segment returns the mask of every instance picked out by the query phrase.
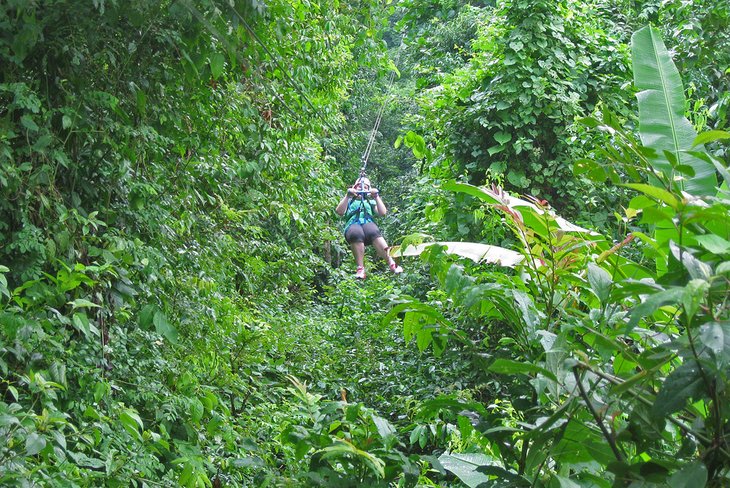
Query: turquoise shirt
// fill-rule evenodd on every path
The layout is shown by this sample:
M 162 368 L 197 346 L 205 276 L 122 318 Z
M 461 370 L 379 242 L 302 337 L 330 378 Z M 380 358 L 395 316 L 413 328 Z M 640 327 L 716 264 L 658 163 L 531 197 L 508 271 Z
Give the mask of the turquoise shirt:
M 367 199 L 364 201 L 358 198 L 353 198 L 349 202 L 345 216 L 346 222 L 344 232 L 346 233 L 350 226 L 357 223 L 358 224 L 363 225 L 368 222 L 373 222 L 374 220 L 373 216 L 375 211 L 376 205 L 374 201 Z

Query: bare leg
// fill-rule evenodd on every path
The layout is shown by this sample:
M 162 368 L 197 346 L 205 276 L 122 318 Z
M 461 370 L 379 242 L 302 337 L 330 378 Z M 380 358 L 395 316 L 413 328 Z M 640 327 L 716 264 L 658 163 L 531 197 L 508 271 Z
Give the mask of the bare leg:
M 384 259 L 390 265 L 393 261 L 392 257 L 389 256 L 387 252 L 387 247 L 388 247 L 387 243 L 383 237 L 377 237 L 372 243 L 376 250 L 378 255 Z
M 363 242 L 352 242 L 351 245 L 351 249 L 356 262 L 356 267 L 364 267 L 364 260 L 365 246 Z

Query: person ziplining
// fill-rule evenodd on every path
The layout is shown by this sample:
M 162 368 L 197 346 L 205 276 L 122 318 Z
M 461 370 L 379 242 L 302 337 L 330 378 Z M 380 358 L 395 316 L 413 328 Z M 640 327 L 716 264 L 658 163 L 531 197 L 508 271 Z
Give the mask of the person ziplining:
M 365 245 L 373 245 L 380 256 L 388 262 L 389 269 L 396 274 L 400 274 L 403 270 L 388 253 L 388 245 L 374 221 L 374 215 L 385 216 L 387 209 L 377 188 L 372 187 L 369 179 L 365 176 L 363 171 L 352 187 L 348 188 L 346 193 L 340 201 L 335 210 L 338 215 L 345 216 L 346 222 L 344 232 L 345 238 L 351 248 L 356 264 L 356 270 L 355 277 L 359 279 L 365 279 L 366 275 L 364 264 Z
M 347 189 L 346 193 L 340 201 L 335 210 L 338 215 L 345 216 L 346 222 L 344 231 L 345 239 L 350 246 L 356 262 L 356 270 L 355 277 L 359 279 L 365 279 L 366 275 L 364 264 L 365 245 L 372 245 L 376 248 L 377 254 L 386 260 L 391 271 L 396 274 L 401 274 L 403 270 L 388 253 L 388 245 L 374 221 L 374 215 L 385 216 L 387 209 L 377 189 L 372 187 L 370 181 L 366 175 L 367 163 L 376 138 L 386 105 L 390 97 L 390 93 L 395 77 L 395 68 L 390 74 L 385 97 L 379 109 L 365 150 L 362 156 L 362 166 L 359 177 L 351 187 Z

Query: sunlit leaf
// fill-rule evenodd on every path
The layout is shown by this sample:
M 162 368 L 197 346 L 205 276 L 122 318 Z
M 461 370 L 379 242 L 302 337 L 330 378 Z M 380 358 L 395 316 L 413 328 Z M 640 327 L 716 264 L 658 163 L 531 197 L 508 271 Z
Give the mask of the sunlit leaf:
M 636 95 L 639 102 L 639 134 L 644 145 L 656 150 L 658 155 L 669 150 L 678 160 L 679 164 L 692 166 L 696 175 L 682 182 L 683 189 L 694 195 L 714 195 L 717 182 L 714 168 L 698 158 L 680 153 L 692 147 L 697 135 L 689 120 L 684 116 L 685 100 L 682 82 L 678 72 L 661 38 L 658 30 L 652 27 L 644 27 L 633 34 L 631 42 L 635 86 L 641 91 Z M 655 168 L 665 174 L 670 179 L 674 179 L 672 165 L 660 155 L 649 159 Z
M 417 256 L 421 254 L 430 246 L 435 245 L 446 246 L 445 252 L 470 259 L 475 262 L 484 262 L 509 267 L 514 267 L 523 261 L 524 256 L 518 252 L 503 248 L 480 243 L 460 242 L 434 242 L 415 245 L 410 245 L 405 248 L 393 246 L 392 255 L 397 257 L 408 256 Z
M 444 453 L 438 458 L 444 469 L 451 472 L 459 478 L 464 484 L 470 488 L 475 488 L 489 481 L 489 477 L 477 471 L 478 467 L 497 464 L 496 460 L 484 454 L 469 454 L 465 453 L 459 454 L 450 454 Z

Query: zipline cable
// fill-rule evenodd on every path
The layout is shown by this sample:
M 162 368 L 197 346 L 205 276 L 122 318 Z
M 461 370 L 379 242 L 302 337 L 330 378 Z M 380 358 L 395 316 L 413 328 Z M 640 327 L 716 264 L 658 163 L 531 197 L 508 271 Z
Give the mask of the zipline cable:
M 391 71 L 388 83 L 386 89 L 386 95 L 377 113 L 375 122 L 370 134 L 367 145 L 361 159 L 362 165 L 360 171 L 360 175 L 361 177 L 365 175 L 367 164 L 370 156 L 387 103 L 391 100 L 391 90 L 394 83 L 397 68 L 395 65 L 400 56 L 400 53 L 403 46 L 401 42 L 394 64 L 394 69 Z

